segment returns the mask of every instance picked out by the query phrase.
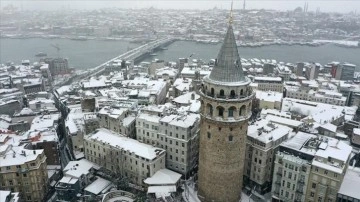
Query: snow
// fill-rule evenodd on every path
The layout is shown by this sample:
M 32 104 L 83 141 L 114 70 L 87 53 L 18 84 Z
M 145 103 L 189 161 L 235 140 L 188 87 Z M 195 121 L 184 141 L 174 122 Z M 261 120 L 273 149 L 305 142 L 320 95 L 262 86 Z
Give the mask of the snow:
M 167 186 L 149 186 L 148 189 L 147 193 L 155 193 L 157 199 L 158 198 L 165 197 L 165 196 L 169 196 L 172 194 L 170 193 L 176 192 L 176 186 L 174 185 L 169 185 Z
M 6 149 L 6 153 L 1 157 L 0 166 L 1 167 L 11 166 L 16 165 L 21 165 L 37 159 L 39 155 L 40 155 L 45 151 L 41 150 L 31 150 L 25 149 L 21 146 L 15 146 L 17 147 L 10 145 L 3 145 L 2 147 L 1 145 L 1 150 L 5 151 Z
M 353 135 L 358 136 L 360 136 L 360 128 L 354 128 L 353 131 Z
M 86 191 L 96 195 L 100 194 L 103 190 L 109 188 L 112 184 L 111 182 L 107 180 L 100 177 L 96 177 L 98 178 L 85 188 L 85 192 Z
M 336 132 L 337 128 L 338 127 L 330 123 L 326 123 L 326 124 L 320 126 L 320 127 L 332 132 Z
M 253 124 L 249 124 L 248 131 L 247 135 L 253 138 L 266 144 L 267 143 L 278 140 L 284 136 L 288 135 L 292 130 L 292 129 L 286 126 L 275 124 L 270 123 L 267 119 L 263 119 L 259 121 L 258 121 Z
M 34 114 L 33 110 L 32 110 L 29 108 L 24 108 L 17 114 L 20 115 L 33 115 Z
M 0 202 L 7 202 L 8 201 L 7 198 L 11 193 L 12 192 L 8 191 L 0 190 Z
M 281 102 L 282 98 L 283 98 L 283 94 L 279 92 L 269 92 L 259 91 L 260 90 L 256 91 L 256 98 L 260 100 L 260 101 L 275 102 Z
M 182 114 L 176 115 L 174 114 L 166 116 L 160 119 L 160 122 L 168 123 L 169 125 L 176 126 L 184 128 L 188 128 L 195 125 L 196 122 L 200 120 L 200 115 L 198 114 L 188 113 L 190 114 Z
M 359 190 L 360 184 L 360 168 L 357 168 L 349 167 L 345 175 L 339 190 L 338 193 L 346 196 L 354 198 L 359 200 L 360 198 L 360 194 Z
M 51 128 L 57 125 L 57 122 L 60 118 L 60 114 L 57 113 L 57 114 L 44 115 L 38 116 L 33 119 L 32 124 L 30 129 L 33 130 L 37 130 L 45 128 Z
M 101 88 L 109 86 L 106 84 L 106 80 L 104 79 L 98 79 L 92 78 L 88 81 L 86 81 L 82 82 L 82 85 L 84 89 L 91 88 Z
M 177 97 L 172 101 L 179 104 L 190 104 L 192 100 L 193 102 L 192 96 L 194 93 L 194 100 L 198 100 L 200 97 L 199 95 L 194 92 L 189 92 L 187 93 L 186 93 Z
M 99 128 L 101 129 L 97 129 L 94 133 L 88 135 L 86 138 L 90 140 L 102 142 L 118 148 L 122 148 L 126 151 L 133 153 L 141 157 L 151 160 L 155 158 L 165 152 L 165 150 L 158 148 L 142 143 L 141 143 L 136 140 L 126 137 L 120 135 L 112 131 L 108 130 L 104 128 Z
M 254 77 L 254 81 L 256 82 L 263 81 L 269 81 L 282 82 L 282 81 L 281 77 Z
M 180 180 L 181 176 L 181 174 L 179 174 L 173 171 L 166 169 L 160 169 L 151 177 L 148 178 L 144 180 L 144 184 L 145 183 L 149 185 L 174 185 Z
M 161 118 L 161 117 L 155 115 L 151 115 L 146 113 L 141 113 L 138 115 L 138 119 L 142 119 L 148 121 L 146 122 L 158 123 L 159 123 L 159 122 Z
M 78 161 L 70 161 L 63 170 L 64 174 L 64 176 L 68 176 L 76 178 L 80 178 L 83 174 L 84 175 L 88 174 L 91 168 L 97 168 L 99 167 L 95 164 L 85 159 L 82 159 Z
M 287 126 L 292 127 L 296 127 L 296 128 L 301 126 L 303 123 L 303 122 L 295 120 L 294 120 L 287 118 L 280 117 L 272 115 L 267 115 L 266 118 L 269 122 L 278 124 Z
M 302 132 L 298 132 L 295 136 L 285 142 L 284 141 L 281 145 L 291 149 L 295 149 L 300 151 L 304 151 L 303 147 L 310 139 L 315 138 L 318 136 L 307 133 Z M 307 151 L 306 153 L 314 155 L 316 151 L 314 150 L 312 151 Z
M 173 85 L 176 89 L 180 91 L 180 92 L 187 91 L 189 90 L 192 82 L 192 79 L 183 78 L 179 78 L 177 79 L 176 79 Z
M 312 164 L 312 166 L 314 166 L 327 170 L 331 171 L 335 173 L 342 174 L 343 170 L 342 168 L 335 167 L 331 165 L 321 162 L 317 161 L 313 161 Z
M 64 176 L 59 182 L 59 183 L 70 184 L 74 184 L 78 182 L 78 180 L 79 179 L 68 176 Z
M 342 141 L 332 138 L 328 138 L 328 147 L 324 150 L 319 149 L 316 153 L 316 156 L 319 156 L 326 159 L 329 157 L 339 160 L 343 162 L 347 162 L 352 150 L 352 147 L 348 145 Z

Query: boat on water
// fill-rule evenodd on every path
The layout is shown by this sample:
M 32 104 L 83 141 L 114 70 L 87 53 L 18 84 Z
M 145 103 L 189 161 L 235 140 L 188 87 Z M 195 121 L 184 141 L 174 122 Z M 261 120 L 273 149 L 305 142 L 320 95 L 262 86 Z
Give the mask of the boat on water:
M 162 50 L 168 50 L 168 48 L 164 47 L 159 48 Z
M 152 53 L 148 55 L 152 56 L 157 56 L 157 54 L 155 53 Z
M 35 55 L 37 57 L 46 57 L 48 55 L 46 53 L 40 52 Z

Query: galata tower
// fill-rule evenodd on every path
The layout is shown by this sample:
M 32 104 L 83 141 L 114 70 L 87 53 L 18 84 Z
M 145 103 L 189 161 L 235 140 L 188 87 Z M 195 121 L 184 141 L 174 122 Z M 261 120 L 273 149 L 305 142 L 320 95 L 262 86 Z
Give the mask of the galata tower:
M 199 91 L 201 98 L 201 121 L 199 155 L 198 188 L 198 196 L 201 201 L 206 202 L 239 202 L 241 196 L 246 143 L 246 138 L 248 126 L 248 120 L 251 115 L 251 102 L 254 95 L 249 85 L 251 80 L 244 76 L 241 63 L 232 27 L 232 15 L 231 15 L 225 38 L 217 57 L 215 64 L 210 74 L 204 78 Z

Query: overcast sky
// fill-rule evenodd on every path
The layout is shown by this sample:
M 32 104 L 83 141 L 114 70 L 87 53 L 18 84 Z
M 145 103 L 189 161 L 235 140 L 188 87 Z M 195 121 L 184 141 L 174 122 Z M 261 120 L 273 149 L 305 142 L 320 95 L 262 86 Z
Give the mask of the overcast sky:
M 216 7 L 226 9 L 230 8 L 231 0 L 180 0 L 130 0 L 114 0 L 110 1 L 86 0 L 74 0 L 70 1 L 52 0 L 0 0 L 0 6 L 3 7 L 9 4 L 13 4 L 14 6 L 21 7 L 25 10 L 35 10 L 33 9 L 51 10 L 63 8 L 80 9 L 95 9 L 107 7 L 132 8 L 148 8 L 152 6 L 161 9 L 169 9 L 173 8 L 182 9 L 210 9 Z M 321 11 L 330 12 L 347 12 L 356 11 L 360 14 L 360 0 L 282 0 L 246 0 L 246 9 L 261 9 L 292 10 L 299 6 L 303 7 L 305 2 L 308 2 L 309 6 L 309 11 L 314 11 L 319 7 Z M 242 8 L 243 0 L 234 0 L 234 7 L 238 9 Z

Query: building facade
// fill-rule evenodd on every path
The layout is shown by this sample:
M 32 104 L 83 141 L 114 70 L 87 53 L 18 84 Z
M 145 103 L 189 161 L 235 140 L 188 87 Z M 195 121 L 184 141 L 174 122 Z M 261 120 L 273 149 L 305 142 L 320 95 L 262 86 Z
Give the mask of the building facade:
M 5 149 L 1 151 L 0 156 L 1 159 L 0 164 L 0 190 L 8 190 L 12 192 L 20 192 L 22 201 L 29 202 L 43 201 L 48 189 L 48 176 L 46 168 L 47 166 L 46 162 L 46 158 L 44 150 L 30 150 L 24 149 L 20 146 L 15 148 L 13 145 L 4 145 Z
M 254 82 L 258 84 L 257 89 L 263 91 L 273 91 L 282 93 L 283 91 L 283 85 L 282 78 L 278 77 L 255 77 L 254 80 Z
M 152 176 L 159 170 L 165 168 L 165 159 L 166 151 L 160 148 L 145 144 L 113 132 L 104 128 L 100 128 L 92 133 L 85 136 L 84 138 L 85 158 L 90 161 L 95 163 L 104 168 L 122 177 L 128 178 L 131 183 L 142 186 L 145 179 Z
M 251 81 L 244 76 L 239 56 L 231 23 L 230 23 L 222 46 L 210 75 L 204 77 L 203 83 L 199 92 L 201 99 L 200 143 L 199 148 L 198 195 L 199 199 L 205 202 L 218 201 L 238 202 L 240 200 L 243 181 L 243 174 L 245 154 L 248 120 L 251 115 L 251 102 L 254 95 L 249 85 Z
M 192 113 L 186 114 L 169 114 L 162 117 L 145 113 L 141 113 L 137 118 L 137 140 L 144 143 L 159 147 L 166 150 L 167 153 L 166 158 L 166 167 L 179 173 L 186 175 L 194 169 L 197 164 L 198 160 L 199 132 L 200 116 Z

